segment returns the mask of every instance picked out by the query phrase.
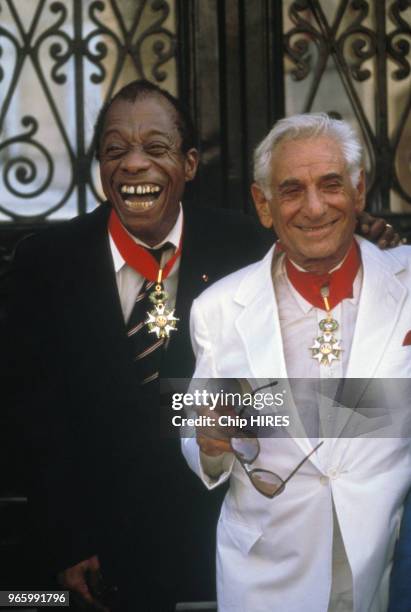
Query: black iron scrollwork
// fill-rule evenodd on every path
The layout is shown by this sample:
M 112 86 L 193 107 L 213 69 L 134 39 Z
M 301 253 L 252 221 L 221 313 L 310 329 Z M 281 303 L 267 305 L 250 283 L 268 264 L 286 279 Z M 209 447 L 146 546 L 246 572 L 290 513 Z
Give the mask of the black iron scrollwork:
M 411 37 L 411 27 L 409 23 L 405 21 L 401 15 L 406 9 L 411 7 L 411 2 L 406 0 L 396 0 L 390 7 L 389 15 L 393 23 L 397 26 L 395 30 L 390 33 L 387 38 L 387 52 L 391 59 L 397 64 L 398 68 L 392 72 L 392 77 L 396 80 L 402 80 L 408 77 L 410 73 L 410 63 L 407 59 L 410 49 L 410 43 L 404 36 Z
M 83 51 L 84 57 L 94 65 L 97 71 L 91 74 L 90 79 L 94 84 L 98 84 L 104 81 L 107 75 L 103 62 L 108 53 L 108 46 L 100 37 L 109 38 L 115 45 L 117 52 L 117 56 L 122 47 L 122 42 L 115 32 L 108 28 L 99 17 L 98 12 L 103 13 L 107 7 L 102 0 L 94 0 L 89 7 L 88 13 L 91 22 L 97 27 L 89 33 L 83 42 Z
M 40 116 L 30 108 L 21 121 L 24 128 L 23 133 L 11 133 L 0 145 L 2 164 L 0 191 L 0 211 L 15 219 L 25 218 L 17 209 L 16 198 L 24 198 L 27 203 L 33 197 L 37 203 L 43 194 L 47 195 L 47 211 L 29 217 L 41 221 L 66 204 L 74 189 L 78 187 L 78 212 L 84 211 L 86 186 L 97 196 L 91 170 L 93 152 L 85 144 L 85 123 L 84 108 L 88 89 L 85 79 L 81 82 L 78 76 L 87 72 L 83 69 L 87 61 L 93 66 L 88 77 L 91 84 L 98 85 L 104 82 L 107 99 L 114 92 L 128 58 L 133 62 L 136 78 L 147 78 L 159 82 L 168 77 L 164 65 L 176 55 L 176 36 L 164 25 L 170 14 L 170 3 L 163 0 L 137 0 L 133 3 L 127 3 L 128 15 L 123 14 L 126 4 L 118 0 L 75 0 L 69 12 L 68 3 L 57 0 L 50 2 L 40 0 L 31 12 L 31 22 L 21 18 L 25 3 L 19 3 L 15 0 L 0 0 L 0 10 L 5 17 L 0 26 L 0 81 L 7 77 L 7 90 L 0 109 L 0 131 L 12 107 L 12 102 L 23 83 L 24 67 L 29 65 L 47 105 L 48 123 L 52 123 L 61 142 L 59 153 L 60 160 L 65 151 L 69 166 L 66 172 L 67 180 L 63 189 L 58 182 L 57 162 L 46 143 L 41 141 Z M 66 93 L 73 98 L 75 134 L 68 134 L 67 118 L 52 88 L 53 84 L 63 88 L 67 83 L 72 67 L 76 66 L 75 90 Z M 13 46 L 14 52 L 5 58 L 6 40 L 8 50 Z
M 371 70 L 362 68 L 364 62 L 372 58 L 377 53 L 377 45 L 376 34 L 369 28 L 362 24 L 369 14 L 369 3 L 364 0 L 352 0 L 350 5 L 351 9 L 359 13 L 348 28 L 343 32 L 338 41 L 343 57 L 345 54 L 345 46 L 349 39 L 351 42 L 350 48 L 355 59 L 350 62 L 350 69 L 352 77 L 359 82 L 365 81 L 371 77 Z
M 51 183 L 54 170 L 54 164 L 51 156 L 45 147 L 33 137 L 38 132 L 38 121 L 32 116 L 24 116 L 22 120 L 23 127 L 28 129 L 25 133 L 6 140 L 0 146 L 0 152 L 15 145 L 24 145 L 34 148 L 41 153 L 46 163 L 46 171 L 40 185 L 29 191 L 25 190 L 15 185 L 18 183 L 22 186 L 32 185 L 36 181 L 38 174 L 38 169 L 31 156 L 23 154 L 18 154 L 8 158 L 3 167 L 3 181 L 10 193 L 17 197 L 24 198 L 32 198 L 37 196 L 47 189 Z M 4 212 L 10 212 L 0 205 L 0 209 Z
M 284 45 L 286 54 L 294 65 L 294 67 L 291 71 L 292 77 L 297 81 L 305 79 L 310 73 L 312 66 L 312 55 L 310 51 L 310 42 L 315 42 L 313 43 L 320 47 L 320 33 L 312 25 L 308 18 L 305 19 L 301 14 L 311 10 L 310 3 L 308 0 L 297 0 L 291 4 L 289 11 L 289 15 L 294 27 L 284 34 Z
M 0 83 L 3 80 L 4 76 L 4 71 L 0 63 Z M 0 62 L 3 54 L 3 49 L 0 45 Z
M 12 68 L 8 67 L 8 74 L 11 74 L 11 85 L 3 103 L 3 107 L 0 111 L 0 131 L 1 131 L 5 114 L 10 100 L 13 87 L 17 80 L 21 66 L 21 61 L 16 60 Z M 4 27 L 0 25 L 0 42 L 2 38 L 7 39 L 12 45 L 14 49 L 16 58 L 18 58 L 19 42 L 14 34 Z M 4 68 L 0 65 L 0 81 L 4 79 Z M 0 60 L 3 55 L 3 48 L 0 44 Z M 3 9 L 2 5 L 0 3 L 0 15 Z
M 163 24 L 169 16 L 170 10 L 168 3 L 163 0 L 153 0 L 151 7 L 154 12 L 162 12 L 158 18 L 143 34 L 137 42 L 136 49 L 140 53 L 144 41 L 152 37 L 156 37 L 152 45 L 152 49 L 157 59 L 152 68 L 151 72 L 154 79 L 160 82 L 167 78 L 167 73 L 159 68 L 175 55 L 176 45 L 176 39 L 171 32 L 163 27 Z M 164 38 L 167 42 L 167 45 L 164 41 Z
M 73 40 L 68 35 L 61 27 L 66 22 L 68 13 L 67 8 L 62 2 L 53 2 L 50 6 L 50 12 L 56 14 L 57 18 L 56 22 L 47 28 L 38 38 L 34 47 L 34 53 L 38 55 L 40 47 L 45 41 L 50 43 L 49 54 L 52 59 L 55 63 L 51 70 L 51 78 L 58 84 L 64 84 L 67 79 L 66 75 L 59 72 L 63 65 L 72 57 L 74 50 Z M 58 38 L 58 41 L 52 42 L 53 38 Z

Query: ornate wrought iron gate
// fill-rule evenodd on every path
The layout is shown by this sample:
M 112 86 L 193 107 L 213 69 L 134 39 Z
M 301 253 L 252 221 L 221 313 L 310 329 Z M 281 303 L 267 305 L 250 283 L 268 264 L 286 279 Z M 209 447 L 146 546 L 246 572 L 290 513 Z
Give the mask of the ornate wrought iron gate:
M 252 148 L 275 120 L 286 113 L 320 109 L 335 112 L 358 123 L 367 152 L 370 208 L 388 215 L 397 214 L 406 223 L 411 212 L 411 175 L 408 143 L 411 135 L 410 40 L 411 5 L 409 0 L 192 0 L 72 0 L 68 2 L 53 0 L 0 0 L 0 163 L 0 221 L 2 230 L 36 225 L 83 213 L 93 208 L 100 195 L 97 175 L 92 156 L 92 125 L 99 106 L 118 87 L 131 78 L 145 77 L 162 84 L 188 101 L 199 130 L 203 162 L 194 190 L 197 203 L 251 210 L 248 192 Z

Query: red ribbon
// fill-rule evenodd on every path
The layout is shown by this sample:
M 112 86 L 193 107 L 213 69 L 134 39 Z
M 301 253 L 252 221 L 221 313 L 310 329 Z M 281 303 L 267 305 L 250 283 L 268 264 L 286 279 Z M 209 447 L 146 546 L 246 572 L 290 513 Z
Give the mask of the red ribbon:
M 297 291 L 311 304 L 316 308 L 325 309 L 324 301 L 321 295 L 321 288 L 325 286 L 329 286 L 329 293 L 328 302 L 331 309 L 338 305 L 342 300 L 353 297 L 353 284 L 361 262 L 361 257 L 357 243 L 353 241 L 349 251 L 342 265 L 338 269 L 331 273 L 327 273 L 319 275 L 309 272 L 298 270 L 288 258 L 286 260 L 286 269 L 289 280 Z
M 126 262 L 130 266 L 145 278 L 152 281 L 157 281 L 158 275 L 160 268 L 159 264 L 153 255 L 145 248 L 134 241 L 125 229 L 120 220 L 115 210 L 113 208 L 110 215 L 108 227 L 110 234 L 118 250 Z M 174 264 L 180 255 L 182 250 L 182 235 L 178 247 L 174 254 L 164 267 L 162 271 L 162 281 L 168 276 Z

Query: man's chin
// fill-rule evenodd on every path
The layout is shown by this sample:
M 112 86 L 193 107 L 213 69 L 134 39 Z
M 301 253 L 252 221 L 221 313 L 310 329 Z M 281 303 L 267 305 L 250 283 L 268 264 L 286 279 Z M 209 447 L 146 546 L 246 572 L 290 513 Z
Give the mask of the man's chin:
M 333 248 L 319 248 L 315 249 L 306 249 L 299 262 L 296 258 L 295 262 L 308 270 L 314 271 L 318 270 L 318 273 L 323 273 L 338 265 L 343 259 L 346 253 L 346 250 L 341 250 Z

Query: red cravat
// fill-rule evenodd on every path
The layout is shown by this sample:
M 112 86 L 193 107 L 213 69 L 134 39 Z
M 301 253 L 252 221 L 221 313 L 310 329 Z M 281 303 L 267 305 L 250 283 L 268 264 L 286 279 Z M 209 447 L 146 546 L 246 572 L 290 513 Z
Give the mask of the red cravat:
M 142 246 L 137 244 L 126 231 L 114 209 L 112 209 L 109 220 L 109 232 L 118 250 L 128 265 L 134 269 L 145 278 L 151 281 L 157 281 L 159 268 L 159 264 L 155 257 L 146 249 Z M 178 257 L 180 256 L 182 248 L 182 239 L 180 239 L 180 243 L 178 248 L 172 257 L 163 268 L 162 279 L 166 279 Z
M 286 269 L 289 280 L 297 291 L 311 304 L 315 307 L 325 310 L 324 300 L 321 295 L 321 288 L 326 285 L 329 287 L 329 294 L 328 301 L 331 309 L 338 305 L 342 300 L 353 297 L 353 284 L 361 262 L 360 252 L 357 243 L 353 240 L 351 247 L 342 265 L 338 269 L 333 272 L 319 275 L 309 272 L 298 270 L 288 258 L 286 260 Z

